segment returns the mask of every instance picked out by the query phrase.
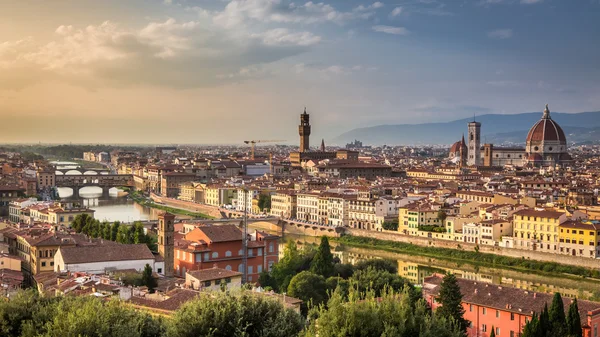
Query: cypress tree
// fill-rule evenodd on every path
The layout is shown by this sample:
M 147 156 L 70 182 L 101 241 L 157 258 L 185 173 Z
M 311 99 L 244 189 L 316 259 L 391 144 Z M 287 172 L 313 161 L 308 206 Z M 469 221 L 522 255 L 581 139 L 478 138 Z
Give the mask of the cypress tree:
M 157 280 L 153 277 L 152 273 L 153 273 L 152 269 L 149 264 L 146 264 L 142 274 L 142 284 L 148 287 L 148 289 L 150 293 L 154 293 L 154 289 L 155 289 L 157 285 Z
M 540 337 L 545 337 L 550 330 L 551 329 L 551 325 L 550 321 L 548 308 L 547 303 L 545 303 L 544 308 L 539 318 L 540 332 L 541 332 Z
M 522 336 L 520 337 L 536 337 L 540 336 L 541 329 L 537 314 L 534 313 L 532 319 L 524 325 Z
M 334 267 L 334 263 L 333 258 L 327 236 L 323 236 L 321 239 L 321 242 L 313 259 L 310 265 L 310 271 L 316 274 L 327 278 L 333 275 Z
M 465 311 L 462 305 L 462 294 L 457 280 L 455 275 L 449 272 L 443 279 L 438 297 L 436 300 L 442 305 L 437 309 L 436 314 L 447 319 L 452 319 L 457 322 L 463 332 L 466 332 L 467 322 L 463 317 Z
M 581 319 L 580 318 L 577 301 L 575 298 L 569 307 L 567 318 L 567 327 L 568 333 L 570 337 L 582 337 Z
M 490 337 L 496 337 L 495 330 L 495 328 L 492 324 L 492 330 L 489 336 Z
M 549 310 L 549 319 L 551 326 L 550 332 L 550 336 L 557 337 L 564 337 L 566 334 L 566 320 L 563 302 L 561 297 L 559 293 L 555 293 L 551 306 Z

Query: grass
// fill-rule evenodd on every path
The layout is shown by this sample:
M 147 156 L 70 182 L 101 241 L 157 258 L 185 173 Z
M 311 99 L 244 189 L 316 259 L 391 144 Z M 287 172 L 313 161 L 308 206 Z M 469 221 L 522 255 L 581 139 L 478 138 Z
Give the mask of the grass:
M 400 242 L 347 235 L 335 238 L 330 238 L 330 240 L 346 245 L 361 248 L 371 249 L 375 248 L 386 251 L 397 253 L 410 254 L 442 259 L 460 261 L 465 261 L 472 264 L 522 271 L 535 271 L 549 275 L 556 274 L 568 274 L 565 276 L 576 276 L 600 279 L 600 270 L 596 270 L 587 268 L 556 263 L 557 262 L 545 262 L 520 258 L 508 257 L 485 253 L 446 248 L 430 247 L 426 247 Z
M 157 209 L 163 210 L 172 214 L 190 216 L 196 218 L 213 219 L 214 217 L 198 212 L 194 212 L 168 206 L 157 204 L 149 200 L 142 195 L 141 195 L 139 191 L 132 191 L 129 189 L 122 189 L 129 192 L 129 197 L 137 203 L 141 205 Z

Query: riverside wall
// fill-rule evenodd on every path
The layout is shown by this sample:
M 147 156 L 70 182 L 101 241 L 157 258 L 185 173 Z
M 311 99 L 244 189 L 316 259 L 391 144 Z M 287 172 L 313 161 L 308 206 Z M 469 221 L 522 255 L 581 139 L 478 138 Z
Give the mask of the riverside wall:
M 600 269 L 600 259 L 585 258 L 534 251 L 483 245 L 479 245 L 479 252 L 486 253 L 515 258 L 522 258 L 546 262 L 554 262 L 562 264 L 583 267 L 593 269 Z M 358 229 L 346 228 L 346 234 L 382 240 L 393 241 L 408 243 L 420 246 L 442 248 L 446 248 L 470 251 L 475 251 L 477 246 L 476 244 L 462 242 L 404 235 L 396 232 L 384 232 L 370 231 Z
M 162 197 L 152 193 L 150 196 L 153 201 L 158 202 L 170 207 L 186 210 L 186 211 L 202 213 L 216 218 L 222 218 L 221 214 L 218 208 L 213 206 L 205 205 L 192 202 L 184 201 L 170 198 Z

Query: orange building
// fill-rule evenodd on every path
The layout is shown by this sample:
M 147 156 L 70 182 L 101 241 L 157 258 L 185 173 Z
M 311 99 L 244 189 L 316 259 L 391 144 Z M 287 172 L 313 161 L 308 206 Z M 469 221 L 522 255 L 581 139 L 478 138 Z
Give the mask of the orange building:
M 176 276 L 185 277 L 188 271 L 196 270 L 209 269 L 214 267 L 241 272 L 244 272 L 243 259 L 243 233 L 236 225 L 208 225 L 199 227 L 187 233 L 181 239 L 176 237 L 175 242 L 174 272 Z M 257 282 L 261 272 L 271 270 L 273 264 L 277 263 L 279 254 L 278 249 L 278 243 L 279 237 L 259 231 L 249 234 L 248 243 L 247 266 L 248 277 L 247 282 Z
M 534 313 L 539 313 L 543 310 L 544 304 L 551 306 L 553 298 L 552 294 L 532 292 L 516 288 L 500 286 L 488 283 L 462 279 L 457 279 L 463 298 L 464 318 L 470 322 L 467 332 L 468 337 L 489 337 L 494 327 L 496 337 L 516 337 L 521 335 L 524 326 L 532 317 Z M 582 300 L 578 300 L 578 305 L 584 337 L 598 337 L 600 332 L 600 303 Z M 433 309 L 441 305 L 434 300 L 438 295 L 443 275 L 434 274 L 433 276 L 426 277 L 423 282 L 423 296 Z M 572 300 L 568 298 L 563 298 L 564 307 L 567 312 Z

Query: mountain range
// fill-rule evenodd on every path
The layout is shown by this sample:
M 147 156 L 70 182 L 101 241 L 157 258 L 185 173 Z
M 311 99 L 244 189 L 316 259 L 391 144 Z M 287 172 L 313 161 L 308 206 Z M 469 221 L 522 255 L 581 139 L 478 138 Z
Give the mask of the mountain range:
M 346 132 L 333 139 L 333 142 L 342 145 L 357 139 L 368 145 L 450 144 L 460 140 L 463 134 L 467 134 L 468 129 L 467 125 L 474 118 L 467 118 L 444 123 L 433 123 L 386 125 L 358 128 Z M 489 143 L 498 144 L 507 143 L 524 144 L 528 131 L 542 116 L 542 112 L 530 112 L 532 113 L 508 114 L 489 114 L 477 116 L 476 120 L 482 124 L 481 129 L 482 143 Z M 569 113 L 551 113 L 551 118 L 557 122 L 563 129 L 569 143 L 600 143 L 600 111 L 595 112 Z

